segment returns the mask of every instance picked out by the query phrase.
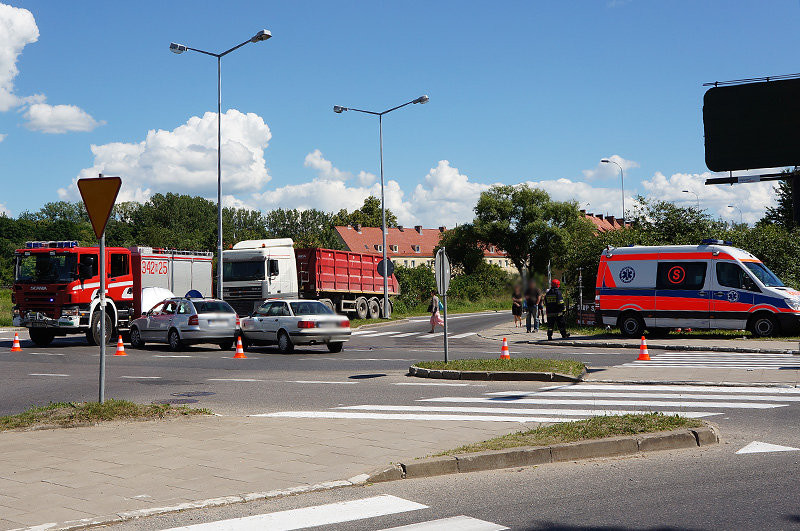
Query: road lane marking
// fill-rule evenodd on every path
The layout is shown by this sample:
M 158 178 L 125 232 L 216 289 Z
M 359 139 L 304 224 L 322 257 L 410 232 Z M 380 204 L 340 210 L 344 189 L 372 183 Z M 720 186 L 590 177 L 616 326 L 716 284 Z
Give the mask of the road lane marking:
M 355 336 L 372 333 L 374 331 L 370 330 L 356 330 L 351 332 L 351 336 Z
M 666 395 L 662 393 L 633 392 L 613 391 L 587 392 L 585 391 L 550 390 L 536 393 L 525 393 L 524 396 L 531 397 L 582 397 L 605 398 L 668 398 L 702 400 L 730 400 L 732 396 L 724 394 L 707 394 L 685 393 L 670 395 Z M 793 396 L 777 397 L 773 395 L 747 395 L 744 399 L 755 401 L 771 401 L 775 400 L 800 402 L 800 396 Z
M 509 528 L 504 526 L 462 515 L 453 517 L 434 520 L 384 529 L 380 531 L 450 531 L 454 530 L 463 531 L 499 531 L 508 530 Z
M 161 379 L 161 377 L 159 376 L 121 376 L 118 378 L 123 379 Z
M 47 353 L 35 352 L 29 353 L 33 355 L 48 356 L 65 356 L 65 354 L 61 353 Z
M 355 405 L 357 406 L 341 406 L 334 409 L 342 410 L 392 411 L 435 412 L 458 413 L 493 413 L 546 416 L 557 415 L 585 417 L 615 415 L 621 415 L 637 413 L 648 413 L 648 411 L 622 410 L 578 409 L 556 409 L 485 407 L 429 406 Z M 700 418 L 723 414 L 716 412 L 690 411 L 658 411 L 661 413 L 689 418 Z
M 154 355 L 154 357 L 159 358 L 193 358 L 197 356 L 187 355 Z
M 441 397 L 418 400 L 429 402 L 497 403 L 552 405 L 562 405 L 583 404 L 599 406 L 623 406 L 680 408 L 684 407 L 701 408 L 759 409 L 767 409 L 785 407 L 789 404 L 737 402 L 668 401 L 654 400 L 650 401 L 636 400 L 611 400 L 587 398 L 573 399 L 520 398 L 506 397 L 485 398 L 481 397 Z
M 416 339 L 431 339 L 443 336 L 443 332 L 437 332 L 433 333 L 428 333 L 425 335 L 421 336 Z
M 544 423 L 571 422 L 579 419 L 573 418 L 514 416 L 439 414 L 427 414 L 377 413 L 333 411 L 286 411 L 280 412 L 249 415 L 253 417 L 309 418 L 332 419 L 359 419 L 382 420 L 413 420 L 436 421 L 467 421 L 490 422 L 510 422 L 525 423 L 529 422 Z
M 449 383 L 427 382 L 399 382 L 397 383 L 393 383 L 393 385 L 404 386 L 447 386 L 460 387 L 469 386 L 472 384 L 464 383 Z
M 467 332 L 469 333 L 465 333 L 449 336 L 452 339 L 459 339 L 471 336 L 477 334 L 477 332 Z
M 360 336 L 364 338 L 369 337 L 375 337 L 387 335 L 396 333 L 392 331 L 388 331 L 390 332 L 374 332 Z
M 354 381 L 327 381 L 305 380 L 299 380 L 293 381 L 289 380 L 288 383 L 312 384 L 341 384 L 354 385 L 358 383 Z
M 800 448 L 797 448 L 773 444 L 757 441 L 753 441 L 736 452 L 736 454 L 758 453 L 779 452 L 798 451 Z
M 409 332 L 407 333 L 402 333 L 396 334 L 390 337 L 398 338 L 407 337 L 408 337 L 421 334 L 425 332 Z
M 596 384 L 588 383 L 590 384 L 570 385 L 562 385 L 548 386 L 539 388 L 545 390 L 555 389 L 596 390 L 601 390 L 670 391 L 709 392 L 738 394 L 743 393 L 776 394 L 800 394 L 800 388 L 792 387 L 772 387 L 750 386 L 701 386 L 687 385 L 683 386 L 661 385 Z M 497 395 L 506 394 L 524 394 L 528 391 L 515 392 L 517 391 L 501 391 L 487 394 Z
M 29 373 L 28 376 L 43 376 L 64 377 L 68 377 L 71 376 L 67 374 L 49 373 Z
M 245 378 L 210 378 L 206 381 L 231 382 L 263 382 L 268 380 L 255 379 Z
M 165 531 L 254 531 L 258 530 L 287 531 L 354 521 L 419 510 L 429 508 L 425 505 L 389 495 L 382 495 L 363 499 L 322 505 L 213 522 L 203 523 L 173 528 Z

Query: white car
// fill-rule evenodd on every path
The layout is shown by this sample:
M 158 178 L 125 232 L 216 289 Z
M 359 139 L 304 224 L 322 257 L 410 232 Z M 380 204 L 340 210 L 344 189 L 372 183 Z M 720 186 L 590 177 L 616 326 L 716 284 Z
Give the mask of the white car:
M 277 344 L 279 350 L 284 353 L 293 351 L 295 345 L 326 344 L 330 352 L 341 352 L 344 343 L 351 337 L 350 321 L 345 317 L 336 314 L 326 305 L 316 300 L 288 299 L 268 299 L 248 317 L 241 318 L 241 332 L 244 346 Z

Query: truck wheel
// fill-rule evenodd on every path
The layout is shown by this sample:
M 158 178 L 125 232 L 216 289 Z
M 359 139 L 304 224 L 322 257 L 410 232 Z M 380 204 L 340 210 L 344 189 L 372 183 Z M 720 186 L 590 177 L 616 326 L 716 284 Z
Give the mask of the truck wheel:
M 377 298 L 373 298 L 369 299 L 368 304 L 368 319 L 378 319 L 380 316 L 380 304 Z
M 131 327 L 130 334 L 130 343 L 132 348 L 139 349 L 143 348 L 145 346 L 145 342 L 141 338 L 140 332 L 137 326 L 133 326 L 135 327 Z
M 393 308 L 393 303 L 390 299 L 389 301 L 388 308 L 388 312 L 384 311 L 384 302 L 382 298 L 379 302 L 380 306 L 381 316 L 382 317 L 387 319 L 391 317 L 392 312 Z
M 638 314 L 630 312 L 623 315 L 620 319 L 618 325 L 622 334 L 626 337 L 631 338 L 637 338 L 642 336 L 645 326 L 644 322 Z
M 92 316 L 90 330 L 87 334 L 87 340 L 89 332 L 92 337 L 90 343 L 94 345 L 99 345 L 101 340 L 100 331 L 100 311 L 96 311 Z M 113 335 L 113 326 L 108 310 L 105 316 L 105 340 L 106 344 L 109 344 Z
M 356 315 L 358 319 L 366 319 L 368 315 L 368 303 L 366 297 L 358 297 L 355 302 Z
M 770 337 L 776 335 L 778 327 L 775 320 L 772 316 L 765 314 L 754 316 L 751 320 L 749 328 L 754 335 L 758 337 Z
M 319 303 L 320 302 L 326 306 L 332 311 L 335 313 L 335 309 L 333 301 L 330 299 L 319 299 Z
M 291 341 L 288 335 L 285 331 L 280 331 L 278 335 L 278 348 L 281 353 L 290 353 L 294 350 L 294 346 Z
M 337 353 L 342 351 L 344 342 L 331 342 L 327 344 L 327 346 L 328 350 L 333 353 Z
M 55 336 L 54 332 L 43 329 L 34 329 L 29 329 L 29 334 L 30 338 L 37 346 L 44 347 L 48 346 L 53 340 Z
M 168 341 L 169 347 L 171 351 L 177 351 L 181 350 L 182 346 L 183 346 L 178 331 L 174 329 L 171 329 L 168 334 Z

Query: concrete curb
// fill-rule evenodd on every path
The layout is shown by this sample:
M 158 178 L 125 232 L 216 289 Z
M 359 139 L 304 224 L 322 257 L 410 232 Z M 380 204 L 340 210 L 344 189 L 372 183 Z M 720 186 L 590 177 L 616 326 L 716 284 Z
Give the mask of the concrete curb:
M 399 478 L 396 472 L 387 475 L 383 468 L 367 479 L 367 484 L 398 479 L 419 478 L 455 473 L 461 473 L 538 465 L 542 464 L 586 459 L 634 455 L 645 452 L 701 447 L 719 443 L 719 434 L 714 426 L 707 425 L 702 427 L 644 434 L 583 441 L 539 447 L 520 447 L 500 450 L 441 456 L 401 463 L 391 468 L 403 470 Z
M 413 365 L 409 367 L 408 375 L 424 378 L 459 380 L 504 381 L 535 381 L 558 382 L 580 382 L 586 374 L 586 369 L 580 376 L 575 377 L 558 373 L 548 372 L 495 371 L 472 371 L 440 370 L 421 368 Z

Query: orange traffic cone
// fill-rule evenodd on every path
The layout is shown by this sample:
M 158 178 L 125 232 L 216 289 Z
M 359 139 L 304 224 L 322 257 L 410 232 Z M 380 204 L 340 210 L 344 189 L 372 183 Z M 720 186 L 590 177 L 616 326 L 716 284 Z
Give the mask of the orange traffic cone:
M 508 345 L 507 340 L 506 338 L 503 338 L 503 343 L 502 343 L 500 359 L 510 359 L 510 353 Z
M 642 336 L 641 341 L 639 357 L 638 356 L 637 361 L 650 361 L 650 358 L 645 338 L 646 337 Z
M 119 335 L 118 340 L 116 352 L 115 351 L 115 356 L 127 356 L 127 354 L 124 349 L 124 345 L 123 340 L 121 335 Z
M 242 343 L 241 336 L 238 336 L 235 354 L 233 358 L 238 359 L 246 359 L 247 357 L 244 353 L 243 345 Z
M 15 333 L 14 336 L 12 347 L 10 351 L 11 352 L 20 352 L 22 351 L 19 340 L 18 333 Z

